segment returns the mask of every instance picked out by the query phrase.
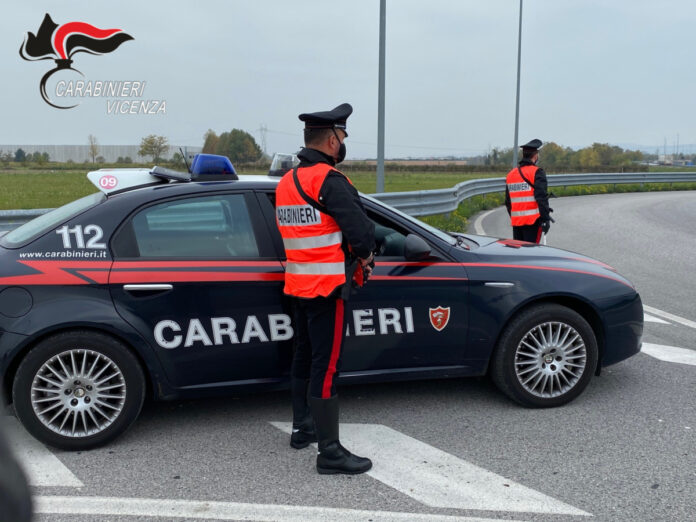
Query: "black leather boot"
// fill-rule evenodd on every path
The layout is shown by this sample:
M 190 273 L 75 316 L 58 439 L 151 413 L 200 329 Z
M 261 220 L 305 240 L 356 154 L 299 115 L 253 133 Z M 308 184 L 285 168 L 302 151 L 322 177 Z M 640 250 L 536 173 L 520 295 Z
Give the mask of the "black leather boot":
M 317 441 L 313 419 L 309 407 L 307 394 L 308 390 L 309 380 L 293 378 L 291 380 L 291 390 L 293 414 L 292 434 L 290 440 L 290 446 L 296 449 L 301 449 L 306 447 L 311 443 Z
M 338 422 L 339 412 L 338 396 L 334 396 L 328 399 L 321 399 L 310 397 L 310 403 L 315 423 L 319 449 L 316 466 L 319 474 L 356 474 L 363 473 L 371 469 L 372 463 L 369 459 L 354 455 L 344 448 L 339 441 L 339 426 Z

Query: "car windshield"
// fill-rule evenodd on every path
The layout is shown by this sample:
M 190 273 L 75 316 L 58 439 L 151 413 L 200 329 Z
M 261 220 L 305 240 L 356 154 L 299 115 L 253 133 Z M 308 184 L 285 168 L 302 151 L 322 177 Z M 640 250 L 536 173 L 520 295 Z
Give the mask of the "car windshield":
M 27 243 L 31 240 L 54 228 L 61 223 L 83 212 L 89 208 L 98 204 L 107 197 L 100 192 L 97 192 L 74 201 L 41 215 L 11 231 L 5 235 L 0 239 L 0 245 L 9 248 L 17 248 Z
M 407 220 L 411 223 L 426 230 L 437 237 L 451 245 L 455 245 L 457 243 L 456 239 L 447 233 L 413 217 L 393 207 L 387 205 L 390 210 L 396 214 Z M 374 198 L 361 193 L 361 196 L 370 201 L 381 206 L 385 206 L 386 204 Z

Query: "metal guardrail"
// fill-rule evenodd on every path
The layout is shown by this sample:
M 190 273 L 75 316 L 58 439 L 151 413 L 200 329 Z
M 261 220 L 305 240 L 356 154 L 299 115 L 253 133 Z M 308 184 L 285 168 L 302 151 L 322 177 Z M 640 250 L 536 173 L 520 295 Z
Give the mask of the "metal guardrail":
M 29 210 L 8 210 L 0 211 L 0 232 L 11 230 L 39 216 L 48 212 L 53 209 L 33 209 Z
M 505 191 L 505 178 L 486 178 L 462 182 L 451 188 L 431 190 L 372 194 L 375 198 L 404 212 L 413 216 L 435 215 L 454 211 L 462 201 L 477 195 L 501 192 Z M 547 175 L 548 186 L 572 186 L 576 185 L 658 183 L 696 182 L 696 172 L 641 172 L 637 173 L 599 173 Z M 12 210 L 0 211 L 0 231 L 11 230 L 26 222 L 51 210 L 52 209 L 36 209 L 32 210 Z
M 505 191 L 505 178 L 486 178 L 462 182 L 451 188 L 433 190 L 371 194 L 375 198 L 404 212 L 413 216 L 421 216 L 448 213 L 453 211 L 465 200 L 474 196 Z M 696 182 L 696 172 L 641 172 L 637 173 L 596 173 L 547 175 L 548 186 L 571 186 L 578 185 L 656 183 Z

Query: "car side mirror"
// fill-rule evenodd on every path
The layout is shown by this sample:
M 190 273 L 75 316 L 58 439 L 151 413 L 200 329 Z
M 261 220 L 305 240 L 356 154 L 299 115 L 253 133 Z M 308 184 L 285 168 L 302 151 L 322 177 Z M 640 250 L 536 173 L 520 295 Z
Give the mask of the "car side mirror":
M 408 234 L 405 239 L 404 250 L 404 255 L 407 261 L 419 261 L 429 257 L 431 250 L 429 245 L 420 237 L 414 234 Z

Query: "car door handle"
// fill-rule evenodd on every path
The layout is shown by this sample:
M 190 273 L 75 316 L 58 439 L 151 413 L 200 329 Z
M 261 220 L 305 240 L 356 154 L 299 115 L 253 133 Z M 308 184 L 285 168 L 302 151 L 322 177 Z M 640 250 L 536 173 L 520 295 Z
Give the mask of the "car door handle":
M 485 286 L 502 288 L 507 287 L 511 287 L 515 285 L 514 283 L 510 282 L 485 282 L 484 284 Z
M 152 292 L 153 291 L 166 291 L 174 289 L 172 284 L 125 284 L 123 287 L 124 290 L 129 292 L 146 291 Z

